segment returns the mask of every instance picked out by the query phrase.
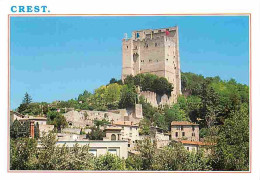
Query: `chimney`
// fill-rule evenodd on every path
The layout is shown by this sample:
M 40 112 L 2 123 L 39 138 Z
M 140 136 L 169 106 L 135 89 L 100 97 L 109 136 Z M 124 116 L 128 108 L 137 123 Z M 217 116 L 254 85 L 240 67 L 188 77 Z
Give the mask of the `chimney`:
M 30 121 L 30 137 L 33 138 L 34 138 L 34 121 Z

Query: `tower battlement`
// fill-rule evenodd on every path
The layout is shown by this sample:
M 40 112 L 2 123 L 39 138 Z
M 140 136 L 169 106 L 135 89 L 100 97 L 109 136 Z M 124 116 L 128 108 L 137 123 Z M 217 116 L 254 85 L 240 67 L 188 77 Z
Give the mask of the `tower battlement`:
M 180 66 L 179 49 L 178 30 L 178 26 L 174 27 L 158 29 L 149 29 L 133 31 L 132 33 L 132 37 L 128 39 L 123 39 L 122 44 L 122 80 L 124 80 L 128 74 L 134 76 L 141 73 L 149 73 L 154 74 L 161 77 L 165 77 L 174 87 L 171 97 L 173 102 L 176 102 L 178 94 L 181 94 Z

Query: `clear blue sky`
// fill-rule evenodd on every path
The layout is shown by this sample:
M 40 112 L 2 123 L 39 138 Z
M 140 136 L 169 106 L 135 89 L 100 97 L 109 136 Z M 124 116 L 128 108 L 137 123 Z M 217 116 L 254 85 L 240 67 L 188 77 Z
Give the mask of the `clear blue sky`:
M 32 97 L 34 102 L 51 102 L 55 100 L 67 100 L 76 97 L 85 90 L 92 92 L 101 85 L 107 84 L 112 77 L 119 79 L 121 75 L 121 41 L 125 32 L 130 36 L 132 30 L 149 29 L 154 29 L 174 26 L 179 25 L 179 31 L 181 70 L 184 72 L 192 72 L 208 76 L 215 76 L 217 75 L 226 80 L 233 78 L 237 81 L 244 84 L 249 84 L 249 31 L 248 22 L 249 20 L 247 16 L 181 16 L 183 17 L 172 16 L 148 17 L 150 16 L 135 17 L 130 17 L 11 17 L 11 38 L 10 42 L 11 54 L 11 60 L 10 64 L 11 74 L 11 109 L 17 108 L 23 99 L 25 92 L 28 92 Z

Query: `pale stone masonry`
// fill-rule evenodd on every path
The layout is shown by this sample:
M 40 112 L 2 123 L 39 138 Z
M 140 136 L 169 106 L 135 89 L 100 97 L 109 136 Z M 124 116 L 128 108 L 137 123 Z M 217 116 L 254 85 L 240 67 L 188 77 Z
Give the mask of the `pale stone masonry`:
M 199 124 L 192 123 L 187 121 L 173 121 L 171 124 L 171 139 L 174 140 L 184 140 L 195 141 L 199 141 Z
M 60 140 L 55 144 L 59 147 L 63 146 L 65 143 L 67 147 L 74 147 L 77 143 L 80 147 L 85 145 L 89 146 L 89 153 L 93 154 L 93 155 L 98 157 L 98 156 L 107 154 L 108 153 L 114 154 L 120 157 L 121 158 L 125 158 L 125 160 L 128 156 L 127 145 L 128 144 L 127 141 L 118 140 L 116 141 L 111 141 L 93 140 Z M 40 143 L 38 146 L 40 147 Z
M 178 26 L 174 27 L 159 29 L 150 29 L 134 31 L 132 32 L 132 36 L 130 39 L 124 38 L 122 44 L 122 80 L 124 80 L 128 74 L 134 76 L 141 73 L 149 73 L 154 74 L 160 77 L 164 77 L 171 83 L 172 83 L 174 88 L 171 95 L 170 99 L 171 103 L 177 101 L 178 94 L 181 94 L 181 81 L 180 66 L 179 47 L 178 30 Z

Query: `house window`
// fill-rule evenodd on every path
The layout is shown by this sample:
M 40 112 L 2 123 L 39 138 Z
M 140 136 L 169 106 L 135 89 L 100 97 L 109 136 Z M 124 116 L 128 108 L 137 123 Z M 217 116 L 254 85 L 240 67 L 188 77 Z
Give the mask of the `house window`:
M 175 132 L 175 136 L 178 137 L 178 132 Z
M 185 132 L 182 132 L 182 136 L 185 136 Z
M 128 45 L 127 48 L 128 50 Z
M 115 149 L 109 149 L 108 152 L 115 155 L 117 154 L 117 150 Z
M 183 126 L 181 126 L 181 130 L 183 130 Z
M 192 131 L 195 131 L 195 128 L 196 127 L 192 126 Z
M 97 150 L 95 149 L 91 149 L 90 148 L 89 153 L 95 155 L 93 156 L 97 156 Z
M 128 144 L 128 147 L 130 147 L 130 144 Z
M 157 45 L 159 44 L 155 43 L 155 47 L 157 47 Z
M 189 151 L 189 147 L 187 147 L 188 152 Z
M 130 133 L 129 136 L 132 137 L 132 133 Z
M 114 134 L 111 135 L 111 140 L 116 140 L 116 135 Z

